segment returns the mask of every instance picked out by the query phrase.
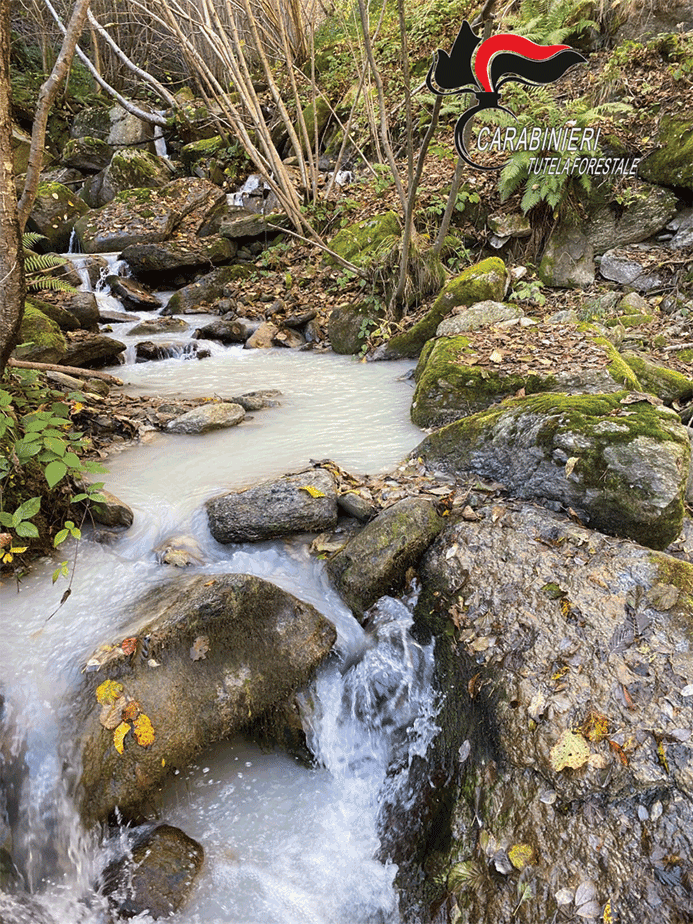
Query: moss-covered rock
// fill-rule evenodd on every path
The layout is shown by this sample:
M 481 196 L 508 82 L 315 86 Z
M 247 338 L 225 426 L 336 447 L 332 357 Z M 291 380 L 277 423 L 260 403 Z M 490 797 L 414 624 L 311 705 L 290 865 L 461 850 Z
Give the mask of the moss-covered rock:
M 337 306 L 332 310 L 328 323 L 328 335 L 333 351 L 339 354 L 351 355 L 359 353 L 366 343 L 368 335 L 377 324 L 378 315 L 371 306 L 364 303 L 352 304 L 345 303 Z
M 19 338 L 19 345 L 14 349 L 13 356 L 17 359 L 36 362 L 60 363 L 67 351 L 66 341 L 58 325 L 30 302 L 25 307 Z
M 304 109 L 302 114 L 306 127 L 311 148 L 313 151 L 316 143 L 316 125 L 317 127 L 317 139 L 320 140 L 330 120 L 332 113 L 331 108 L 326 100 L 319 96 L 316 100 L 315 105 L 311 102 Z M 297 123 L 295 127 L 298 137 L 301 139 L 305 150 L 305 144 L 302 139 L 302 133 Z
M 661 121 L 657 139 L 660 145 L 658 149 L 644 158 L 640 163 L 638 172 L 643 179 L 658 185 L 684 188 L 693 193 L 693 135 L 689 119 L 684 117 L 666 116 Z
M 375 261 L 382 250 L 400 236 L 401 232 L 398 217 L 392 210 L 384 214 L 365 219 L 341 229 L 329 242 L 330 248 L 341 257 L 360 267 L 364 267 Z M 334 264 L 335 260 L 326 254 L 325 261 Z
M 155 190 L 144 188 L 119 193 L 113 201 L 99 209 L 90 211 L 75 223 L 75 230 L 83 252 L 90 254 L 123 250 L 131 244 L 144 244 L 164 241 L 170 236 L 180 216 L 173 201 L 157 195 Z
M 546 392 L 585 393 L 605 393 L 618 391 L 624 387 L 634 390 L 643 390 L 636 375 L 607 338 L 603 337 L 594 326 L 584 324 L 577 329 L 581 336 L 577 341 L 580 352 L 576 352 L 574 363 L 567 367 L 564 362 L 552 362 L 544 356 L 545 365 L 539 363 L 534 354 L 519 370 L 513 362 L 479 363 L 478 344 L 464 335 L 437 338 L 429 341 L 420 355 L 415 373 L 416 385 L 411 408 L 412 422 L 423 428 L 438 427 L 478 412 L 523 389 L 525 394 Z M 512 361 L 527 348 L 525 341 L 518 340 L 515 345 L 509 340 L 505 345 Z M 533 336 L 536 342 L 540 342 L 542 327 L 537 327 Z M 589 355 L 590 362 L 581 367 L 580 358 Z M 575 328 L 565 327 L 565 336 L 575 333 Z M 560 338 L 557 326 L 553 325 L 551 334 Z M 521 334 L 523 328 L 512 328 L 507 332 Z
M 180 159 L 184 167 L 188 173 L 192 174 L 196 172 L 196 168 L 200 163 L 205 167 L 204 172 L 206 176 L 209 160 L 226 146 L 226 142 L 219 134 L 212 137 L 196 140 L 185 145 L 181 148 L 180 155 Z
M 499 406 L 450 424 L 427 437 L 411 454 L 455 474 L 471 473 L 502 482 L 512 494 L 524 499 L 535 499 L 552 507 L 572 508 L 590 526 L 661 550 L 677 537 L 681 529 L 691 449 L 689 435 L 674 412 L 643 400 L 635 403 L 624 392 L 607 395 L 574 396 L 546 394 L 508 400 Z
M 133 148 L 126 148 L 114 154 L 105 172 L 101 188 L 101 201 L 107 202 L 112 200 L 117 194 L 132 189 L 150 189 L 161 188 L 171 180 L 171 167 L 165 159 L 146 151 Z
M 91 172 L 97 172 L 107 167 L 113 155 L 113 148 L 101 139 L 87 136 L 77 139 L 70 139 L 66 144 L 62 152 L 61 163 L 66 166 L 75 168 L 82 171 Z
M 341 595 L 358 616 L 385 594 L 401 590 L 407 568 L 415 565 L 421 555 L 442 528 L 445 522 L 437 513 L 433 502 L 426 498 L 411 497 L 400 501 L 383 511 L 328 562 L 328 571 Z
M 49 242 L 51 249 L 63 253 L 68 250 L 71 233 L 78 219 L 89 211 L 87 204 L 67 187 L 55 182 L 40 182 L 37 193 L 27 225 L 29 229 L 45 236 Z
M 636 352 L 626 351 L 621 354 L 623 359 L 636 375 L 644 390 L 662 399 L 665 403 L 670 404 L 675 401 L 687 402 L 693 398 L 693 380 L 679 372 L 654 361 L 649 357 Z
M 409 330 L 392 338 L 383 352 L 383 358 L 413 358 L 419 355 L 426 341 L 435 335 L 438 325 L 456 306 L 469 306 L 487 300 L 501 302 L 507 289 L 508 277 L 505 265 L 499 257 L 490 257 L 465 270 L 446 284 L 438 296 L 429 312 Z
M 82 325 L 79 320 L 73 313 L 62 306 L 55 305 L 52 303 L 41 300 L 32 295 L 31 299 L 26 301 L 27 306 L 33 306 L 43 313 L 44 315 L 57 324 L 61 331 L 70 331 L 80 329 Z

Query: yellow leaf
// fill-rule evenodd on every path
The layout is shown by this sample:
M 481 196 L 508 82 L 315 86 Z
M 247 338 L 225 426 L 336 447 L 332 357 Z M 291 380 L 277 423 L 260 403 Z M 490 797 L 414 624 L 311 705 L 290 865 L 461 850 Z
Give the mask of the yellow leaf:
M 123 755 L 124 749 L 124 739 L 132 727 L 127 722 L 122 722 L 116 728 L 113 735 L 114 745 L 119 754 Z
M 497 364 L 503 362 L 503 355 L 499 350 L 494 350 L 489 357 L 490 361 Z
M 588 740 L 594 743 L 599 743 L 607 737 L 608 733 L 608 719 L 602 714 L 591 710 L 582 726 L 581 731 L 582 735 Z
M 103 705 L 113 705 L 123 692 L 123 685 L 116 681 L 108 680 L 102 683 L 96 690 L 96 697 L 98 702 Z
M 143 747 L 148 747 L 155 741 L 155 734 L 154 729 L 150 720 L 146 715 L 142 713 L 134 720 L 133 724 L 135 737 L 139 745 Z
M 305 486 L 301 486 L 300 489 L 306 492 L 313 498 L 318 498 L 327 496 L 323 492 L 311 485 L 307 485 Z
M 558 741 L 550 751 L 549 757 L 552 768 L 557 772 L 569 767 L 575 769 L 585 766 L 590 756 L 590 747 L 582 735 L 566 729 L 562 734 Z
M 580 461 L 579 457 L 570 457 L 565 465 L 565 474 L 566 478 L 569 478 L 573 471 L 576 465 Z
M 521 871 L 526 867 L 534 864 L 535 860 L 535 853 L 533 847 L 528 844 L 516 844 L 509 848 L 508 853 L 508 857 L 515 868 Z
M 610 898 L 606 904 L 604 909 L 603 916 L 603 924 L 613 924 L 613 916 L 611 907 L 611 903 Z
M 130 700 L 125 706 L 123 714 L 123 720 L 131 721 L 137 718 L 141 711 L 138 701 Z

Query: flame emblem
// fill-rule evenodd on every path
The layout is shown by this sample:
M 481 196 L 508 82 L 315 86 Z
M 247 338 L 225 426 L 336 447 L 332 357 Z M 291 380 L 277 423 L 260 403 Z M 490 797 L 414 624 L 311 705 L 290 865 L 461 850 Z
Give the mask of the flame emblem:
M 449 54 L 441 48 L 437 50 L 426 78 L 426 86 L 435 95 L 451 95 L 470 91 L 476 95 L 476 103 L 462 113 L 455 127 L 455 146 L 461 158 L 475 169 L 484 170 L 498 169 L 477 164 L 471 159 L 466 149 L 464 134 L 466 126 L 477 113 L 486 109 L 498 109 L 515 117 L 514 113 L 500 104 L 501 87 L 507 82 L 513 81 L 532 86 L 545 85 L 557 81 L 573 66 L 586 61 L 584 56 L 567 45 L 540 45 L 513 33 L 500 33 L 482 41 L 465 19 Z

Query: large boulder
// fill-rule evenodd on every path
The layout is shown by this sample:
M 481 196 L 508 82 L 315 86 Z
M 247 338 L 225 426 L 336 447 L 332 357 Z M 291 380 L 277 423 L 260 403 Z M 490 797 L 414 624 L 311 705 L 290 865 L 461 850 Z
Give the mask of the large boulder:
M 223 294 L 224 288 L 235 277 L 234 268 L 227 266 L 218 268 L 200 277 L 194 282 L 178 290 L 172 295 L 162 313 L 166 315 L 181 313 L 194 313 L 210 307 Z M 220 262 L 233 256 L 235 245 L 223 238 L 207 238 L 199 249 L 200 253 L 192 250 L 180 258 L 194 260 L 200 263 Z M 205 250 L 208 242 L 220 246 L 217 260 L 211 251 Z M 202 252 L 210 253 L 209 260 L 199 259 Z M 171 256 L 171 249 L 167 248 L 165 252 Z M 179 267 L 186 264 L 178 263 Z
M 538 273 L 544 283 L 551 286 L 567 288 L 584 288 L 590 286 L 595 280 L 594 251 L 593 246 L 582 229 L 573 225 L 559 225 L 552 233 L 543 254 Z
M 179 217 L 174 203 L 158 195 L 156 190 L 144 188 L 127 190 L 117 195 L 111 202 L 99 209 L 90 211 L 75 223 L 75 230 L 83 251 L 87 253 L 111 252 L 123 250 L 132 244 L 145 244 L 164 241 L 171 235 Z
M 62 360 L 64 364 L 80 367 L 96 367 L 118 363 L 121 355 L 126 349 L 125 344 L 104 334 L 93 333 L 81 330 L 67 333 L 67 348 Z
M 645 157 L 640 163 L 638 173 L 642 178 L 652 183 L 686 190 L 689 195 L 693 190 L 693 137 L 690 130 L 690 121 L 687 117 L 670 115 L 662 118 L 656 140 L 659 145 L 658 149 Z
M 90 210 L 85 202 L 69 189 L 59 183 L 49 182 L 40 182 L 37 193 L 27 225 L 29 229 L 46 237 L 52 250 L 65 253 L 68 249 L 71 234 L 77 220 Z
M 454 474 L 471 473 L 503 483 L 514 497 L 536 499 L 556 509 L 571 509 L 590 527 L 637 541 L 653 548 L 663 549 L 681 533 L 690 453 L 690 437 L 674 411 L 650 403 L 649 396 L 621 392 L 612 395 L 574 396 L 548 394 L 506 400 L 502 405 L 453 423 L 429 435 L 412 453 L 430 465 Z
M 118 297 L 126 309 L 139 311 L 146 310 L 158 310 L 161 306 L 161 300 L 144 286 L 132 278 L 111 274 L 106 277 L 106 281 L 110 288 L 112 294 Z
M 412 401 L 411 418 L 416 425 L 424 428 L 441 426 L 484 409 L 500 400 L 523 390 L 527 394 L 551 391 L 557 392 L 598 394 L 617 391 L 625 387 L 640 391 L 642 387 L 631 367 L 621 358 L 612 344 L 594 327 L 547 323 L 539 325 L 490 328 L 429 341 L 422 352 L 415 372 L 416 386 Z M 438 329 L 453 330 L 458 317 L 462 327 L 467 321 L 464 313 L 445 320 Z
M 70 735 L 76 742 L 82 768 L 77 793 L 78 808 L 87 826 L 105 818 L 117 807 L 127 816 L 143 805 L 169 772 L 185 766 L 205 748 L 236 733 L 271 708 L 282 703 L 309 680 L 317 665 L 328 655 L 337 635 L 332 624 L 312 607 L 266 581 L 250 575 L 206 574 L 187 579 L 182 576 L 144 595 L 121 632 L 126 641 L 94 654 L 75 699 Z
M 202 846 L 179 829 L 170 825 L 154 825 L 144 825 L 128 831 L 128 849 L 125 855 L 109 864 L 100 876 L 100 891 L 109 898 L 109 903 L 121 917 L 130 918 L 145 913 L 155 919 L 169 917 L 180 909 L 185 902 L 203 863 L 204 853 Z
M 428 313 L 410 329 L 392 338 L 378 356 L 378 358 L 413 358 L 418 356 L 427 340 L 434 336 L 440 323 L 458 306 L 470 306 L 486 300 L 502 302 L 508 286 L 508 275 L 503 261 L 497 257 L 490 257 L 463 271 L 445 285 Z
M 61 164 L 89 173 L 96 173 L 107 167 L 113 155 L 113 148 L 101 139 L 86 136 L 82 138 L 69 140 L 62 151 Z
M 426 498 L 412 497 L 403 499 L 383 511 L 352 539 L 328 563 L 328 571 L 338 591 L 356 614 L 360 615 L 382 596 L 401 591 L 407 570 L 415 564 L 446 522 L 437 514 L 433 500 Z
M 216 430 L 229 428 L 238 424 L 245 418 L 245 410 L 238 404 L 226 402 L 215 402 L 194 408 L 169 422 L 165 429 L 169 432 L 179 434 L 201 434 Z
M 91 137 L 99 139 L 114 147 L 141 146 L 153 142 L 154 134 L 153 125 L 143 121 L 120 106 L 116 105 L 109 108 L 95 107 L 81 110 L 74 119 L 71 128 L 71 138 Z M 145 108 L 149 105 L 145 102 L 139 105 Z
M 511 922 L 611 920 L 629 924 L 673 924 L 693 910 L 683 871 L 693 848 L 693 753 L 691 749 L 693 662 L 690 652 L 692 566 L 669 556 L 594 533 L 542 508 L 498 501 L 478 511 L 480 522 L 453 522 L 440 534 L 421 564 L 422 593 L 414 616 L 420 632 L 434 632 L 443 707 L 436 719 L 442 730 L 433 747 L 441 771 L 431 821 L 409 850 L 410 867 L 401 867 L 403 919 L 411 922 L 416 889 L 428 888 L 428 902 L 454 909 L 450 919 L 463 924 L 507 924 Z
M 18 345 L 12 354 L 16 359 L 37 362 L 60 363 L 63 359 L 67 350 L 66 340 L 57 323 L 49 318 L 45 314 L 32 304 L 28 303 L 25 308 L 18 340 Z
M 595 254 L 601 254 L 610 248 L 624 246 L 646 240 L 664 228 L 676 212 L 677 196 L 669 190 L 647 183 L 635 183 L 631 188 L 631 197 L 623 207 L 616 207 L 616 203 L 609 202 L 593 210 L 585 228 L 585 234 Z
M 163 158 L 145 151 L 131 148 L 126 148 L 114 154 L 105 172 L 101 186 L 100 197 L 103 203 L 110 201 L 119 193 L 133 188 L 160 188 L 170 182 L 172 169 L 167 160 Z
M 365 303 L 345 303 L 338 305 L 331 311 L 328 323 L 328 335 L 333 351 L 338 354 L 351 355 L 359 353 L 366 343 L 369 332 L 378 325 L 375 319 L 379 314 L 372 306 Z
M 212 535 L 218 542 L 254 542 L 302 532 L 321 531 L 335 527 L 337 520 L 337 501 L 334 477 L 322 468 L 310 470 L 263 483 L 242 491 L 226 493 L 210 500 L 205 505 Z

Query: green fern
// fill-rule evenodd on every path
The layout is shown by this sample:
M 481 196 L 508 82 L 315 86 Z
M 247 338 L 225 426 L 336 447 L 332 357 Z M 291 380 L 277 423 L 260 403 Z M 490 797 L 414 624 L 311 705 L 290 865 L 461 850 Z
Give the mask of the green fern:
M 570 36 L 578 35 L 591 28 L 599 28 L 598 23 L 590 17 L 597 12 L 594 0 L 583 0 L 577 3 L 572 0 L 523 0 L 520 12 L 516 22 L 516 29 L 519 34 L 540 44 L 561 44 Z
M 39 254 L 32 249 L 39 241 L 47 239 L 42 235 L 34 232 L 24 232 L 22 239 L 22 244 L 24 255 L 25 279 L 27 291 L 44 291 L 48 290 L 74 294 L 77 290 L 65 280 L 49 275 L 53 270 L 66 264 L 67 260 L 52 254 Z

